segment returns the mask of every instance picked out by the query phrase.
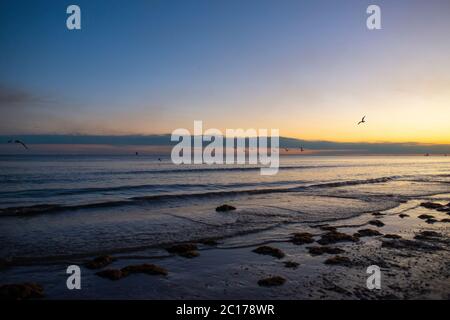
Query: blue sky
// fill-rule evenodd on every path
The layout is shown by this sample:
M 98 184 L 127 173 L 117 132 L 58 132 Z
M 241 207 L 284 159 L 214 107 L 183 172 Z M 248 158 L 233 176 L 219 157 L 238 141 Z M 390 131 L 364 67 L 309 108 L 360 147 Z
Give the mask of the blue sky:
M 280 128 L 282 135 L 310 139 L 335 139 L 345 141 L 401 141 L 450 142 L 450 137 L 441 113 L 449 101 L 449 57 L 450 2 L 445 0 L 424 1 L 410 0 L 382 1 L 349 0 L 287 1 L 264 0 L 110 1 L 20 1 L 3 1 L 0 5 L 0 38 L 2 57 L 0 61 L 0 102 L 4 115 L 0 134 L 34 133 L 141 134 L 167 133 L 179 127 L 191 127 L 194 120 L 204 120 L 208 127 L 227 128 Z M 366 29 L 366 7 L 374 2 L 382 7 L 383 30 L 371 32 Z M 66 8 L 70 4 L 80 5 L 82 14 L 82 31 L 70 31 L 65 28 Z M 352 124 L 366 113 L 373 125 L 364 132 L 356 132 Z M 417 129 L 425 114 L 433 115 L 428 128 Z

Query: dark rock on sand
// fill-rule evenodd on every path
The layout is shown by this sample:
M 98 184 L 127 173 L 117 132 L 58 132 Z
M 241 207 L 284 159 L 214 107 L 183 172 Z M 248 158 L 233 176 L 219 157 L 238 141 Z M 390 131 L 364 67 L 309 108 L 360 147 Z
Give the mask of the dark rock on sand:
M 435 240 L 442 237 L 443 236 L 439 233 L 434 231 L 423 231 L 413 237 L 416 239 L 421 240 L 426 240 L 430 241 L 431 240 Z
M 280 249 L 268 246 L 262 246 L 253 250 L 253 252 L 264 255 L 269 255 L 275 257 L 279 259 L 283 258 L 285 255 Z
M 286 280 L 282 277 L 278 276 L 273 276 L 275 277 L 271 277 L 259 280 L 258 283 L 259 286 L 271 287 L 272 286 L 279 286 L 284 284 Z
M 216 208 L 216 211 L 219 212 L 225 212 L 229 211 L 236 210 L 236 208 L 232 206 L 225 204 L 223 205 L 222 205 Z
M 173 253 L 187 258 L 191 258 L 199 256 L 199 254 L 196 250 L 198 249 L 196 244 L 189 243 L 184 243 L 186 244 L 180 244 L 167 248 L 168 253 Z
M 437 222 L 437 220 L 433 218 L 430 218 L 425 221 L 425 222 L 429 224 L 435 224 L 433 223 Z
M 325 262 L 323 263 L 330 265 L 336 265 L 347 266 L 351 266 L 352 264 L 351 260 L 347 257 L 341 256 L 336 256 L 325 260 Z
M 354 236 L 343 233 L 341 233 L 336 231 L 332 231 L 322 235 L 321 239 L 317 242 L 322 245 L 326 245 L 339 242 L 346 242 L 350 241 L 352 242 L 356 242 L 360 239 L 359 238 Z
M 288 268 L 296 269 L 299 265 L 299 263 L 290 261 L 286 261 L 285 263 L 284 261 L 284 265 L 287 269 Z
M 100 256 L 86 263 L 86 267 L 90 269 L 99 269 L 104 267 L 112 263 L 115 259 L 112 257 L 108 255 L 104 255 L 106 256 Z
M 426 214 L 421 214 L 423 215 L 419 215 L 418 218 L 424 220 L 430 219 L 434 218 L 434 216 Z
M 403 218 L 408 217 L 410 216 L 407 214 L 399 214 L 399 217 L 403 219 Z
M 168 274 L 167 270 L 163 268 L 153 264 L 143 264 L 139 265 L 132 265 L 125 267 L 121 269 L 122 274 L 127 275 L 135 273 L 142 273 L 152 275 L 166 275 Z
M 23 283 L 21 284 L 5 284 L 0 286 L 0 300 L 20 300 L 38 298 L 42 298 L 44 295 L 44 291 L 41 285 L 34 283 Z
M 95 274 L 103 278 L 106 278 L 110 280 L 118 280 L 127 275 L 123 273 L 122 272 L 122 271 L 118 269 L 107 269 L 98 272 Z
M 448 223 L 450 223 L 450 219 L 446 218 L 443 219 L 439 221 L 441 222 Z
M 383 241 L 382 243 L 382 247 L 384 248 L 399 249 L 406 249 L 422 251 L 430 252 L 443 249 L 439 246 L 433 245 L 434 244 L 429 244 L 425 242 L 412 240 L 403 239 L 399 239 L 397 240 Z
M 309 233 L 295 233 L 292 238 L 291 242 L 297 245 L 301 245 L 305 244 L 312 243 L 314 242 L 313 235 Z
M 384 238 L 391 239 L 399 239 L 403 238 L 399 235 L 393 234 L 387 234 L 383 236 Z
M 438 203 L 426 202 L 422 203 L 421 202 L 420 206 L 430 209 L 437 209 L 442 207 L 444 206 Z
M 346 252 L 342 249 L 336 247 L 322 246 L 318 246 L 316 247 L 309 247 L 308 250 L 310 254 L 316 256 L 316 255 L 329 254 L 338 254 Z
M 337 231 L 337 228 L 335 226 L 331 226 L 327 225 L 328 226 L 321 226 L 320 229 L 324 231 Z
M 371 214 L 374 216 L 383 216 L 386 215 L 379 212 L 375 212 Z
M 379 220 L 373 220 L 369 221 L 369 224 L 372 225 L 379 227 L 383 227 L 385 224 Z
M 422 231 L 421 234 L 425 236 L 432 237 L 442 237 L 442 234 L 434 231 Z
M 125 267 L 121 269 L 108 269 L 97 272 L 96 275 L 105 278 L 112 280 L 118 280 L 127 276 L 131 274 L 138 273 L 142 273 L 150 275 L 166 275 L 169 273 L 164 268 L 151 264 L 142 264 L 140 265 L 132 265 Z
M 362 230 L 358 230 L 358 232 L 354 234 L 354 236 L 361 237 L 367 237 L 378 236 L 382 235 L 381 233 L 376 230 L 370 229 L 360 229 Z
M 211 246 L 215 246 L 219 243 L 214 239 L 210 238 L 208 239 L 203 239 L 199 241 L 198 242 L 205 245 Z

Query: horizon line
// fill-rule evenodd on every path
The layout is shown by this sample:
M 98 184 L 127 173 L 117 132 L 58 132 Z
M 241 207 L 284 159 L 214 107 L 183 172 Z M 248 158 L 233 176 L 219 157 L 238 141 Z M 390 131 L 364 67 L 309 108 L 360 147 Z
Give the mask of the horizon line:
M 96 144 L 101 145 L 106 143 L 102 142 L 88 142 L 90 141 L 77 142 L 68 140 L 64 142 L 52 140 L 54 139 L 69 138 L 74 138 L 78 140 L 77 138 L 85 139 L 92 138 L 108 139 L 139 138 L 170 138 L 172 134 L 170 133 L 152 134 L 87 134 L 81 133 L 59 134 L 45 133 L 43 134 L 0 134 L 0 145 L 4 144 L 8 144 L 7 141 L 14 138 L 31 138 L 31 141 L 24 141 L 30 144 Z M 299 142 L 312 143 L 354 144 L 362 144 L 375 145 L 379 144 L 383 145 L 394 145 L 392 144 L 403 145 L 430 146 L 450 146 L 450 142 L 446 143 L 436 142 L 423 142 L 411 140 L 409 141 L 390 141 L 386 140 L 374 141 L 356 141 L 358 140 L 350 141 L 329 140 L 323 139 L 304 139 L 280 135 L 279 140 L 294 140 Z M 236 136 L 233 138 L 258 138 L 265 137 L 270 138 L 270 136 L 258 135 L 256 136 Z M 203 136 L 220 136 L 226 139 L 232 139 L 224 134 L 220 135 L 203 135 L 190 135 L 190 137 Z M 168 140 L 169 144 L 173 144 L 178 142 Z M 46 138 L 50 138 L 50 141 L 41 141 Z M 143 142 L 136 144 L 140 146 Z M 36 139 L 38 141 L 32 141 Z M 135 144 L 129 144 L 130 146 Z M 149 145 L 148 142 L 145 144 Z

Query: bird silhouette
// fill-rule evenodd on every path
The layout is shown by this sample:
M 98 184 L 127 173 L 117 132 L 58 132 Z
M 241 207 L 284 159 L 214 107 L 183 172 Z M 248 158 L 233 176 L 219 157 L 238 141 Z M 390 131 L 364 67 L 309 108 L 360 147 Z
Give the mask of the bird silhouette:
M 302 147 L 300 147 L 300 151 L 303 152 L 304 150 L 304 148 Z
M 358 125 L 359 125 L 363 123 L 365 123 L 365 117 L 366 117 L 365 115 L 359 123 L 358 121 Z
M 9 140 L 8 143 L 10 143 L 21 144 L 25 149 L 29 149 L 25 143 L 20 140 Z

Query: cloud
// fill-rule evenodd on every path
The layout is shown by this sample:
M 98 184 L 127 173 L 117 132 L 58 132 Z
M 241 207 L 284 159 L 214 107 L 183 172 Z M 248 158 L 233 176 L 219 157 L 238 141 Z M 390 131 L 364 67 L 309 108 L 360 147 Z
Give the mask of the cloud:
M 171 142 L 169 133 L 162 135 L 19 135 L 14 137 L 26 142 L 35 153 L 50 151 L 49 146 L 51 146 L 51 153 L 60 153 L 60 154 L 77 152 L 89 154 L 98 154 L 106 151 L 108 148 L 117 153 L 129 153 L 129 147 L 140 147 L 143 152 L 145 148 L 156 147 L 167 147 L 165 150 L 169 153 L 171 148 L 177 142 Z M 346 143 L 327 141 L 311 141 L 280 137 L 280 148 L 290 148 L 288 154 L 298 154 L 300 146 L 306 150 L 304 154 L 325 155 L 382 155 L 423 154 L 427 153 L 440 155 L 445 154 L 450 154 L 450 145 L 446 144 L 423 144 L 411 142 L 399 143 Z M 16 152 L 16 149 L 8 149 L 9 146 L 1 143 L 8 140 L 11 136 L 0 136 L 0 148 L 0 153 Z
M 58 113 L 64 103 L 55 97 L 49 95 L 37 94 L 32 91 L 2 84 L 0 84 L 0 111 L 2 115 L 0 118 L 0 134 L 29 133 L 39 133 L 46 130 L 56 123 L 62 123 L 62 118 Z
M 4 110 L 5 109 L 15 108 L 20 107 L 27 107 L 38 104 L 48 103 L 52 102 L 50 99 L 36 95 L 32 93 L 25 90 L 14 88 L 8 87 L 0 84 L 0 109 Z

